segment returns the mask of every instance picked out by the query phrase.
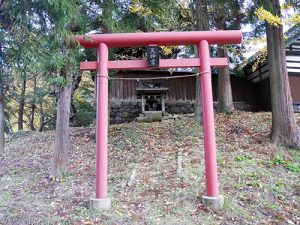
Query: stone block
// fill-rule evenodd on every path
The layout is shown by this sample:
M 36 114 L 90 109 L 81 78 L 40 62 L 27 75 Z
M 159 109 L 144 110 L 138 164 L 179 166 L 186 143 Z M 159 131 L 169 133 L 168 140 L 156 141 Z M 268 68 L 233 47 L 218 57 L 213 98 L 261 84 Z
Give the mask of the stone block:
M 117 112 L 116 114 L 116 118 L 119 117 L 121 118 L 122 116 L 122 112 Z
M 131 104 L 128 102 L 122 102 L 121 106 L 123 106 L 121 107 L 127 106 Z
M 153 122 L 158 122 L 162 121 L 162 116 L 161 118 L 155 117 L 137 117 L 136 120 L 137 118 L 137 122 L 150 122 L 148 123 Z
M 215 211 L 218 211 L 222 209 L 224 204 L 224 199 L 222 195 L 218 195 L 220 196 L 212 197 L 206 196 L 202 196 L 202 203 L 206 206 L 210 208 Z
M 187 109 L 185 106 L 181 106 L 179 109 L 180 113 L 187 113 L 188 110 Z
M 114 108 L 120 108 L 122 104 L 122 102 L 120 101 L 111 101 L 110 104 L 111 107 Z
M 180 112 L 180 110 L 178 106 L 174 106 L 170 108 L 170 112 L 172 113 L 176 113 L 175 114 Z
M 129 115 L 129 113 L 127 112 L 123 112 L 122 117 L 128 117 Z
M 150 118 L 157 117 L 162 117 L 162 112 L 160 111 L 148 111 L 150 112 L 146 112 L 144 113 L 145 117 L 152 117 Z
M 99 211 L 110 208 L 111 206 L 111 198 L 101 198 L 103 199 L 95 198 L 90 198 L 90 209 L 95 211 Z
M 122 122 L 122 118 L 120 117 L 115 117 L 115 122 L 117 123 L 121 123 Z
M 190 107 L 187 107 L 187 113 L 193 113 L 194 112 L 194 108 L 192 106 L 188 106 Z

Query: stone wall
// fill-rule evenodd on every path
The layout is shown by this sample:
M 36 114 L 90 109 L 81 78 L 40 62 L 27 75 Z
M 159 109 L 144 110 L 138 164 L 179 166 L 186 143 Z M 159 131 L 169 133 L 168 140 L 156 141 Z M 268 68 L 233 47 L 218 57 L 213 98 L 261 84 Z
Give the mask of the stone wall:
M 111 101 L 110 104 L 110 123 L 113 124 L 119 123 L 128 122 L 135 120 L 135 118 L 139 116 L 140 113 L 142 113 L 141 105 L 141 101 Z M 194 103 L 192 102 L 166 102 L 166 112 L 170 114 L 182 114 L 193 113 L 194 111 Z
M 128 122 L 135 120 L 136 116 L 137 118 L 141 112 L 141 102 L 139 101 L 111 101 L 110 104 L 110 123 L 113 124 L 119 123 Z
M 166 102 L 166 112 L 172 114 L 184 114 L 193 113 L 194 111 L 194 103 L 192 102 L 186 101 L 188 102 Z
M 110 109 L 110 123 L 113 124 L 133 121 L 138 117 L 141 112 L 142 114 L 141 104 L 141 100 L 136 100 L 138 101 L 111 101 L 110 104 L 111 108 Z M 167 100 L 166 105 L 166 112 L 170 114 L 186 114 L 193 113 L 194 111 L 194 102 L 190 101 L 182 102 L 168 102 Z M 245 102 L 234 102 L 234 105 L 237 110 L 245 111 L 249 111 L 250 109 L 249 105 L 244 103 Z M 216 109 L 217 104 L 218 103 L 214 102 L 214 109 Z

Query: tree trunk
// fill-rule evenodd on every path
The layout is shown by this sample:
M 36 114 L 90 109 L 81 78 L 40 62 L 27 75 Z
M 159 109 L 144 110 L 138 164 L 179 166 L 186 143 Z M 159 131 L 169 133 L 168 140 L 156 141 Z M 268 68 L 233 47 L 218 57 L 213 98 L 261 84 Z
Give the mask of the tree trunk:
M 234 110 L 231 85 L 229 69 L 228 67 L 223 67 L 218 69 L 218 100 L 217 111 L 223 113 L 227 113 L 231 114 Z M 217 49 L 217 53 L 218 57 L 227 57 L 226 49 L 225 51 L 224 48 L 226 46 L 219 46 L 221 47 Z
M 24 113 L 25 99 L 26 83 L 26 77 L 25 73 L 27 72 L 24 72 L 24 75 L 21 88 L 21 92 L 19 104 L 19 108 L 18 121 L 18 131 L 23 130 L 23 117 Z
M 69 126 L 71 95 L 72 89 L 72 85 L 70 84 L 62 88 L 61 88 L 58 94 L 57 109 L 56 128 L 55 143 L 55 147 L 53 152 L 51 177 L 54 177 L 60 179 L 66 175 L 67 171 L 67 164 L 69 145 Z
M 268 59 L 270 78 L 271 103 L 272 105 L 272 123 L 271 140 L 277 145 L 282 145 L 300 149 L 300 132 L 296 122 L 295 116 L 293 111 L 291 94 L 286 63 L 286 56 L 284 44 L 283 29 L 282 25 L 274 26 L 267 23 L 266 26 L 267 39 Z M 280 4 L 279 0 L 264 0 L 265 5 L 265 9 L 281 17 Z
M 209 29 L 209 24 L 208 17 L 209 19 L 207 8 L 207 0 L 196 0 L 196 26 L 196 30 L 204 31 Z M 200 78 L 198 75 L 196 78 L 196 87 L 195 106 L 195 117 L 196 121 L 202 124 L 202 110 L 201 91 L 201 85 Z M 197 55 L 198 55 L 197 51 L 196 54 Z
M 208 8 L 207 0 L 196 0 L 196 21 L 197 29 L 201 31 L 208 30 L 209 30 L 209 19 L 208 12 L 207 8 Z
M 5 124 L 4 106 L 4 95 L 3 84 L 2 69 L 3 69 L 1 65 L 0 72 L 0 154 L 4 152 L 5 138 L 4 130 Z
M 229 68 L 227 67 L 223 67 L 218 69 L 218 100 L 217 111 L 221 113 L 226 113 L 231 114 L 234 110 L 232 95 L 232 91 L 231 87 L 230 76 Z M 218 31 L 219 30 L 225 30 L 227 29 L 224 15 L 219 15 L 215 17 Z M 220 57 L 228 57 L 224 45 L 222 45 L 217 47 L 217 56 Z
M 39 115 L 40 113 L 39 122 L 39 127 L 38 131 L 41 132 L 42 132 L 44 127 L 44 123 L 45 117 L 43 109 L 43 94 L 40 93 L 39 96 Z
M 33 96 L 31 104 L 31 108 L 30 117 L 29 124 L 32 131 L 35 131 L 36 130 L 34 126 L 35 110 L 36 106 L 35 102 L 36 100 L 37 84 L 37 78 L 35 75 L 33 82 L 34 82 L 33 86 L 34 84 L 33 91 Z
M 82 71 L 80 71 L 76 77 L 73 82 L 71 96 L 71 103 L 70 120 L 71 126 L 77 126 L 79 125 L 75 123 L 76 109 L 73 101 L 73 97 L 75 92 L 78 88 L 80 84 L 82 77 Z
M 50 178 L 62 179 L 67 173 L 67 168 L 68 152 L 70 145 L 70 136 L 69 132 L 70 118 L 70 114 L 71 98 L 73 77 L 69 72 L 68 68 L 66 66 L 61 70 L 61 75 L 65 76 L 67 80 L 67 85 L 60 88 L 58 93 L 57 108 L 56 129 L 55 142 L 55 146 L 53 151 L 52 162 L 52 167 L 51 171 Z M 64 49 L 64 54 L 67 59 L 69 53 L 69 49 Z
M 4 131 L 6 134 L 10 134 L 13 133 L 13 129 L 10 121 L 8 117 L 7 119 L 7 117 L 5 114 L 5 118 L 4 121 L 5 121 L 4 125 L 5 123 L 4 127 Z

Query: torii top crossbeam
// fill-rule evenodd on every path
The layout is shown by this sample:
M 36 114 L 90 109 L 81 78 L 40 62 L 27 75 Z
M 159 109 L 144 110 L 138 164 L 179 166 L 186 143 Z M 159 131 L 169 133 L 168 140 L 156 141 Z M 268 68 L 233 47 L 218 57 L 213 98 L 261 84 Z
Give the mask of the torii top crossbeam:
M 99 43 L 103 43 L 110 47 L 129 47 L 140 46 L 159 45 L 163 46 L 176 45 L 198 45 L 202 40 L 206 40 L 210 44 L 233 44 L 240 43 L 242 39 L 242 32 L 238 30 L 233 30 L 229 31 L 201 31 L 179 32 L 161 32 L 139 33 L 131 33 L 109 34 L 94 34 L 78 35 L 72 36 L 79 41 L 80 45 L 86 48 L 98 48 Z

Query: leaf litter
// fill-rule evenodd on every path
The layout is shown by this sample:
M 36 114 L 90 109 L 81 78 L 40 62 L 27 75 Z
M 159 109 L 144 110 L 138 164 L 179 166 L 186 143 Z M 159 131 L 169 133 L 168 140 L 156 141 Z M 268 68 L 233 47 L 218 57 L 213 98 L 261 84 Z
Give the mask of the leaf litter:
M 190 115 L 180 116 L 175 120 L 152 123 L 128 123 L 110 126 L 109 135 L 109 194 L 112 198 L 112 208 L 98 213 L 90 211 L 88 207 L 89 198 L 94 195 L 95 169 L 95 128 L 71 128 L 71 146 L 68 165 L 69 175 L 60 182 L 49 180 L 51 158 L 54 141 L 54 131 L 39 132 L 27 132 L 9 139 L 6 150 L 0 161 L 0 224 L 300 224 L 300 192 L 299 183 L 300 151 L 274 146 L 268 140 L 271 124 L 271 113 L 261 113 L 237 112 L 232 115 L 215 114 L 218 163 L 219 191 L 225 198 L 224 210 L 215 212 L 201 204 L 201 198 L 205 193 L 205 183 L 202 129 Z

